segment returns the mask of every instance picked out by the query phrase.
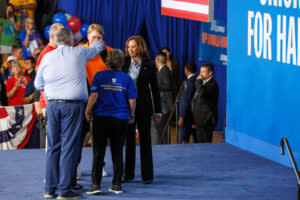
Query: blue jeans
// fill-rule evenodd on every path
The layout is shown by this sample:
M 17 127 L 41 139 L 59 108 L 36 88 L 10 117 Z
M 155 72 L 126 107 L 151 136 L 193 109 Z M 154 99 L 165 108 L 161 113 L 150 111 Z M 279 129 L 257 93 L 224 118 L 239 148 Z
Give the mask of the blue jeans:
M 47 140 L 46 169 L 46 173 L 45 192 L 54 193 L 57 188 L 60 195 L 65 195 L 71 192 L 71 182 L 77 161 L 79 153 L 80 146 L 80 136 L 82 127 L 82 123 L 84 116 L 84 103 L 71 103 L 49 102 L 47 105 L 47 115 L 48 119 L 47 126 Z

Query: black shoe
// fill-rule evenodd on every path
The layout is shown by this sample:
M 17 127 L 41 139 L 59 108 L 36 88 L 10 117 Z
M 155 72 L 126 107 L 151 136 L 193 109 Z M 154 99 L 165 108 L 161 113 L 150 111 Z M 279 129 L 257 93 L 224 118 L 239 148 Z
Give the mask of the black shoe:
M 133 180 L 133 178 L 130 179 L 125 177 L 121 179 L 121 183 L 127 183 Z
M 55 193 L 51 193 L 45 192 L 44 194 L 44 198 L 51 199 L 55 198 Z
M 84 187 L 82 185 L 76 184 L 72 186 L 71 189 L 74 190 L 80 190 Z
M 142 183 L 145 184 L 151 184 L 153 180 L 154 179 L 150 179 L 148 180 L 143 180 Z
M 82 193 L 76 193 L 72 191 L 71 192 L 65 195 L 63 195 L 59 194 L 57 198 L 57 200 L 61 200 L 72 199 L 78 199 L 83 197 Z
M 89 190 L 88 189 L 85 193 L 90 195 L 95 194 L 101 193 L 101 190 L 99 185 L 92 185 L 92 186 Z
M 122 186 L 120 185 L 112 185 L 111 187 L 110 185 L 109 191 L 115 193 L 115 194 L 119 194 L 123 193 L 122 188 Z

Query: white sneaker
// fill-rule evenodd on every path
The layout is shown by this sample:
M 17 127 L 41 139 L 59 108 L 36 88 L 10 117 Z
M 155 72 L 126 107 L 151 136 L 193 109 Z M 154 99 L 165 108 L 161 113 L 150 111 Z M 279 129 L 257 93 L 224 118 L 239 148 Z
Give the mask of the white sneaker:
M 107 173 L 103 167 L 102 176 L 105 177 L 107 176 Z

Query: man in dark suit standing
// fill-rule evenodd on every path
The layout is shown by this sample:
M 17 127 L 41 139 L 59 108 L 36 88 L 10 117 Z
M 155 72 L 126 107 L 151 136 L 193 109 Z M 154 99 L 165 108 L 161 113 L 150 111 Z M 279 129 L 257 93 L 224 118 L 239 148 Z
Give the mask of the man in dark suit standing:
M 165 53 L 161 52 L 159 53 L 158 53 L 155 59 L 156 67 L 158 71 L 157 74 L 158 87 L 159 89 L 161 99 L 162 113 L 162 118 L 160 122 L 161 123 L 155 123 L 156 120 L 152 120 L 153 124 L 153 126 L 151 132 L 151 136 L 152 144 L 159 144 L 160 142 L 160 138 L 167 123 L 168 118 L 174 103 L 173 92 L 174 89 L 172 83 L 172 73 L 168 67 L 167 68 L 166 61 L 167 57 Z M 167 143 L 166 139 L 163 143 Z
M 218 104 L 219 88 L 217 83 L 213 77 L 214 67 L 210 64 L 203 64 L 200 69 L 200 73 L 195 82 L 196 90 L 193 100 L 193 115 L 196 127 L 196 131 L 198 142 L 203 143 L 208 143 L 212 142 L 212 135 L 218 120 Z
M 187 78 L 187 79 L 184 83 L 184 87 L 181 94 L 179 101 L 179 115 L 178 126 L 181 127 L 180 143 L 184 143 L 184 144 L 189 142 L 190 134 L 191 136 L 192 133 L 195 144 L 197 142 L 196 137 L 196 133 L 192 126 L 194 124 L 192 111 L 191 106 L 192 98 L 194 94 L 195 89 L 195 85 L 194 85 L 196 78 L 196 77 L 195 73 L 197 69 L 197 65 L 196 64 L 191 62 L 192 63 L 187 63 L 184 69 L 184 72 Z

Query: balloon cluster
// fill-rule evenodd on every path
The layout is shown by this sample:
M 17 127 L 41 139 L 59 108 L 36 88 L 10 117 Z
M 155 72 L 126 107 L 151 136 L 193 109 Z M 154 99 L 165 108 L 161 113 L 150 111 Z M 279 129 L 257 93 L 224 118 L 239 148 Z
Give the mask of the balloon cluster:
M 89 25 L 90 24 L 82 24 L 80 19 L 78 17 L 72 16 L 69 14 L 57 13 L 53 16 L 52 21 L 52 23 L 59 23 L 65 26 L 65 28 L 69 29 L 74 35 L 75 40 L 79 43 L 82 39 L 87 37 L 87 32 Z M 45 37 L 49 40 L 49 32 L 51 25 L 49 25 L 45 28 L 44 33 Z

